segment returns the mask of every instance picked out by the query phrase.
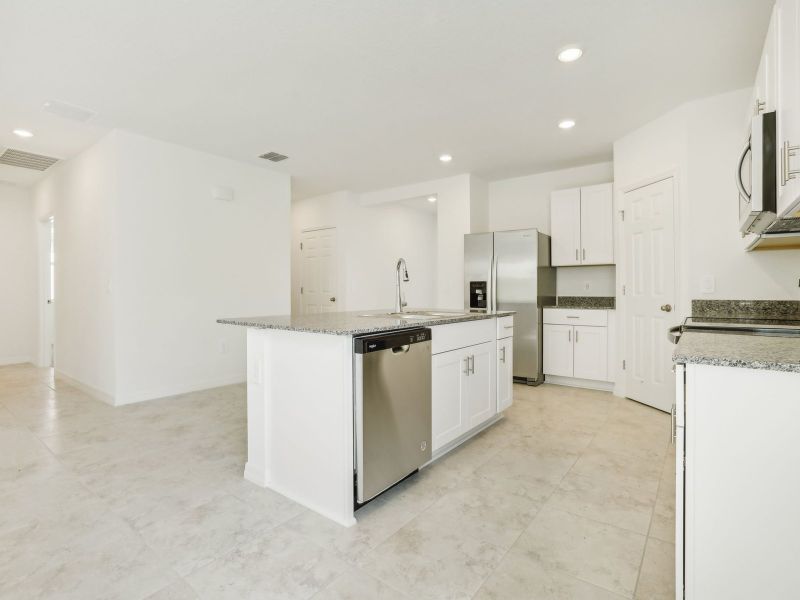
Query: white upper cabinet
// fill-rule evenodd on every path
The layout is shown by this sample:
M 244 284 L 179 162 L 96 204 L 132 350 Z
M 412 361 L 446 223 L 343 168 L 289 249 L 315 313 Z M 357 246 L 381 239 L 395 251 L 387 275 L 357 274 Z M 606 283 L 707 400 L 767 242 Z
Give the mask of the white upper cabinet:
M 613 200 L 612 183 L 598 185 L 581 188 L 580 228 L 581 234 L 581 264 L 587 265 L 602 264 L 613 264 L 614 260 L 613 247 Z
M 580 264 L 580 244 L 581 232 L 580 228 L 581 222 L 580 214 L 581 206 L 581 197 L 580 188 L 576 188 L 551 192 L 551 265 L 556 266 L 571 266 Z
M 777 96 L 778 188 L 778 197 L 777 205 L 779 217 L 788 217 L 797 212 L 800 199 L 800 0 L 778 0 L 773 17 L 775 34 L 777 85 Z
M 753 98 L 749 116 L 751 117 L 764 112 L 776 111 L 778 90 L 777 81 L 777 42 L 775 24 L 775 12 L 773 10 L 756 77 L 753 94 Z
M 613 198 L 612 183 L 555 191 L 551 195 L 551 262 L 553 266 L 567 266 L 613 264 Z

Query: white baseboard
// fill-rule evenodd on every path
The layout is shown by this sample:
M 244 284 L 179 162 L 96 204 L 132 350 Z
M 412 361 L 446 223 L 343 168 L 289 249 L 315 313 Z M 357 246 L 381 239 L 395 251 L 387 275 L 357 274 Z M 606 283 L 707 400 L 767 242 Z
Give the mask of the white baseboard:
M 56 376 L 65 380 L 70 385 L 80 390 L 96 399 L 113 406 L 115 405 L 114 397 L 111 395 L 81 381 L 56 368 L 55 373 Z
M 267 476 L 266 469 L 260 465 L 256 465 L 249 461 L 245 463 L 244 478 L 249 481 L 260 487 L 267 487 Z
M 612 392 L 614 391 L 614 382 L 609 382 L 559 376 L 551 375 L 545 375 L 545 383 L 573 387 L 603 391 Z
M 440 458 L 470 439 L 480 433 L 500 420 L 504 417 L 503 413 L 498 413 L 482 424 L 459 437 L 433 452 L 431 460 L 420 468 L 424 468 L 433 463 Z
M 33 363 L 32 359 L 27 356 L 12 356 L 8 357 L 0 357 L 0 366 L 17 365 L 29 363 Z
M 125 405 L 157 399 L 176 395 L 246 382 L 246 376 L 243 372 L 242 374 L 231 375 L 190 382 L 186 382 L 181 384 L 136 391 L 116 396 L 116 406 Z

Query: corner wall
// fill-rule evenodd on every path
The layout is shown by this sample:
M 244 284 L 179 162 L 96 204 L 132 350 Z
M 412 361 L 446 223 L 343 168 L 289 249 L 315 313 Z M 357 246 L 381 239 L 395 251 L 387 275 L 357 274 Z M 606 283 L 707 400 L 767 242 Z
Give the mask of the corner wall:
M 0 361 L 0 365 L 30 362 L 35 361 L 38 326 L 37 322 L 38 292 L 37 273 L 37 246 L 33 199 L 27 189 L 0 183 L 0 275 Z

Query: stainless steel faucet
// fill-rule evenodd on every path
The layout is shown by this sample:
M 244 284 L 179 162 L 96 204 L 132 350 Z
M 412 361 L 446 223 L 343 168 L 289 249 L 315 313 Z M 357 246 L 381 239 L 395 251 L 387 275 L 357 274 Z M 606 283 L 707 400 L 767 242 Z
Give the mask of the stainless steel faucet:
M 396 267 L 396 290 L 395 313 L 402 313 L 405 306 L 407 306 L 407 302 L 405 301 L 401 283 L 401 268 L 402 270 L 402 282 L 409 282 L 409 277 L 406 265 L 406 262 L 404 258 L 399 258 Z

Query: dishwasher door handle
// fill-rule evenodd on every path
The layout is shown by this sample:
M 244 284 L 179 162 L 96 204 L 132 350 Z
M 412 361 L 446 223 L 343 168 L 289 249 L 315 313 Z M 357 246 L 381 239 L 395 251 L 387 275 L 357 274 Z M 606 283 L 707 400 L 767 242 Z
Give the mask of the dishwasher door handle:
M 407 345 L 396 346 L 398 347 L 393 347 L 391 350 L 393 354 L 399 354 L 406 353 L 410 350 L 410 345 L 406 344 Z

